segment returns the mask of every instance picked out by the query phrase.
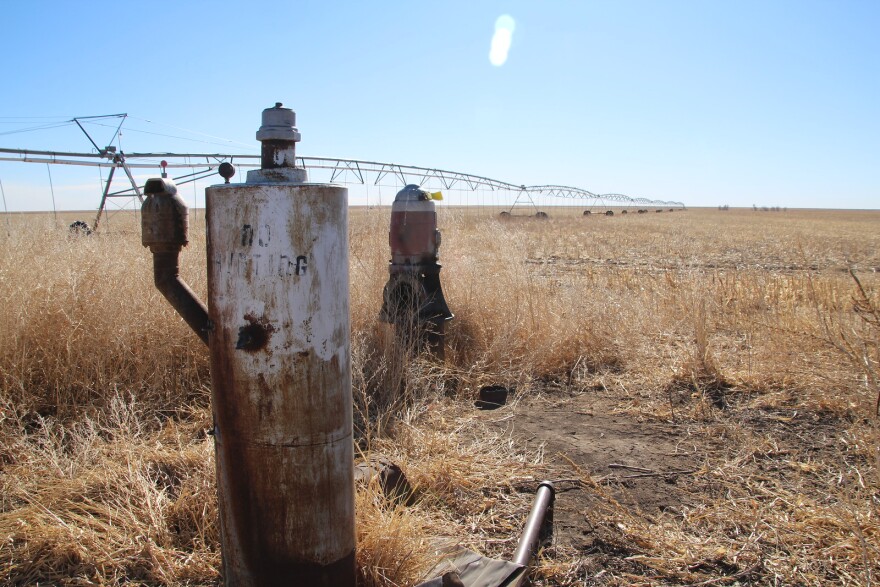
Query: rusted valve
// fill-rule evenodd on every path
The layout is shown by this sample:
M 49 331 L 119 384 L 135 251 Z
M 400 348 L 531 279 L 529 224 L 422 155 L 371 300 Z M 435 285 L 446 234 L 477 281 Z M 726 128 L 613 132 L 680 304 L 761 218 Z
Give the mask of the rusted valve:
M 394 325 L 398 339 L 407 344 L 426 345 L 437 357 L 444 358 L 444 345 L 445 322 L 455 317 L 447 305 L 442 289 L 439 276 L 442 267 L 438 262 L 441 236 L 437 226 L 436 208 L 433 199 L 439 195 L 430 193 L 416 185 L 408 185 L 398 193 L 392 206 L 389 240 L 392 257 L 389 266 L 389 279 L 383 291 L 383 304 L 379 319 Z

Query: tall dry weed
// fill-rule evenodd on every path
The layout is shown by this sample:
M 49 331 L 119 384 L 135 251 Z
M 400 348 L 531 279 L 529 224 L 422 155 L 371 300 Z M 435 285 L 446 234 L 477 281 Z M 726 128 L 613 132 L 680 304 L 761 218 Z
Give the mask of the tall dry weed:
M 430 563 L 425 536 L 451 539 L 499 556 L 508 556 L 530 497 L 510 480 L 533 478 L 542 471 L 541 453 L 526 454 L 515 441 L 474 424 L 466 412 L 480 387 L 493 382 L 513 388 L 520 400 L 532 393 L 590 393 L 597 388 L 619 395 L 618 411 L 677 423 L 738 443 L 715 470 L 700 471 L 692 510 L 649 519 L 594 488 L 601 523 L 617 529 L 620 551 L 610 547 L 602 569 L 582 553 L 550 552 L 537 579 L 545 584 L 728 582 L 786 583 L 865 582 L 876 570 L 876 497 L 880 479 L 877 424 L 866 417 L 876 410 L 878 357 L 876 317 L 880 238 L 875 215 L 839 213 L 824 220 L 803 212 L 776 216 L 737 212 L 713 215 L 709 211 L 607 218 L 553 217 L 543 222 L 487 218 L 441 210 L 443 286 L 455 319 L 448 324 L 446 361 L 433 361 L 401 348 L 391 326 L 377 322 L 388 259 L 388 210 L 351 211 L 352 349 L 357 431 L 360 450 L 387 454 L 406 469 L 420 498 L 406 510 L 388 503 L 372 486 L 358 489 L 359 567 L 365 585 L 409 585 Z M 219 566 L 210 428 L 208 353 L 152 286 L 151 261 L 134 231 L 73 238 L 48 223 L 23 224 L 0 242 L 0 523 L 0 582 L 11 584 L 210 584 L 217 581 Z M 795 452 L 779 440 L 803 417 L 835 443 L 828 453 Z M 184 278 L 204 297 L 205 234 L 196 225 L 182 257 Z M 716 383 L 723 383 L 723 402 L 711 396 Z
M 152 286 L 151 263 L 135 237 L 114 234 L 90 237 L 72 237 L 64 230 L 39 230 L 14 233 L 4 244 L 0 268 L 3 284 L 0 293 L 0 382 L 6 399 L 40 414 L 67 418 L 86 410 L 104 407 L 117 391 L 136 393 L 146 405 L 184 406 L 198 399 L 209 380 L 204 347 L 194 343 L 189 332 Z M 186 254 L 186 274 L 197 289 L 204 290 L 203 249 L 196 242 Z

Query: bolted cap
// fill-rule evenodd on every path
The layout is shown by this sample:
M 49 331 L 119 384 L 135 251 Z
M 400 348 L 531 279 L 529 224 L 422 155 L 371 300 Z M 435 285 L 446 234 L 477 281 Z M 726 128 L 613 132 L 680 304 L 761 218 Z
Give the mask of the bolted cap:
M 401 202 L 406 201 L 411 201 L 430 200 L 430 194 L 425 190 L 414 184 L 410 184 L 406 186 L 396 194 L 395 201 Z
M 274 107 L 270 108 L 264 109 L 262 113 L 262 125 L 256 133 L 257 140 L 261 141 L 274 140 L 296 142 L 301 141 L 301 136 L 296 126 L 296 114 L 292 109 L 283 107 L 282 102 L 277 102 Z

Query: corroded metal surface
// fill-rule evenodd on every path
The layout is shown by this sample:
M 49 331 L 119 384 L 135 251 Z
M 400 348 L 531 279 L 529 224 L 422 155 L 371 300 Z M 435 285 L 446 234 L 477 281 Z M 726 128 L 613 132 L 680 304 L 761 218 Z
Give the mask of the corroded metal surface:
M 405 346 L 415 344 L 417 348 L 425 348 L 442 360 L 444 356 L 444 322 L 454 317 L 445 300 L 439 277 L 441 266 L 438 262 L 441 235 L 437 227 L 437 218 L 435 206 L 430 194 L 413 183 L 399 191 L 392 206 L 389 239 L 391 258 L 389 265 L 389 279 L 383 290 L 383 304 L 379 316 L 380 320 L 394 324 L 398 341 Z
M 199 300 L 191 289 L 179 276 L 179 252 L 154 252 L 153 256 L 154 266 L 154 283 L 157 288 L 193 331 L 204 343 L 208 344 L 209 332 L 211 327 L 206 306 Z
M 147 197 L 142 206 L 142 244 L 153 252 L 154 270 L 154 283 L 157 288 L 199 337 L 207 344 L 210 325 L 206 308 L 179 275 L 179 253 L 188 242 L 188 213 L 186 205 L 177 193 L 177 188 L 171 180 L 155 178 L 146 181 L 145 192 Z
M 347 189 L 330 185 L 232 184 L 207 188 L 209 309 L 212 322 L 211 353 L 218 486 L 224 554 L 224 579 L 228 585 L 354 585 L 354 496 L 350 374 Z
M 393 203 L 389 233 L 389 244 L 391 251 L 393 265 L 414 265 L 435 263 L 439 257 L 440 234 L 437 228 L 436 208 L 427 191 L 411 184 L 399 191 Z
M 261 169 L 266 170 L 281 168 L 296 168 L 295 144 L 300 141 L 301 136 L 296 126 L 296 115 L 292 109 L 283 107 L 283 103 L 277 102 L 273 108 L 264 109 L 262 113 L 262 125 L 256 133 L 256 137 L 261 143 Z
M 188 210 L 185 203 L 178 194 L 176 185 L 171 180 L 156 178 L 146 180 L 145 189 L 146 199 L 142 205 L 142 215 L 141 219 L 142 229 L 141 239 L 143 247 L 150 247 L 152 251 L 168 251 L 179 250 L 188 244 Z

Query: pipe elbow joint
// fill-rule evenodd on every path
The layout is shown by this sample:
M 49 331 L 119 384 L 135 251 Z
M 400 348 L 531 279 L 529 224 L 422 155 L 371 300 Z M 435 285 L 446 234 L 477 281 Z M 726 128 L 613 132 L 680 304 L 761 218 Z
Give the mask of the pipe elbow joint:
M 210 329 L 210 323 L 207 308 L 184 281 L 179 276 L 178 251 L 159 251 L 153 250 L 154 270 L 154 284 L 157 289 L 205 344 L 208 344 L 208 333 Z
M 152 178 L 147 181 L 144 190 L 146 198 L 142 206 L 142 244 L 152 252 L 154 264 L 154 285 L 202 341 L 208 344 L 208 334 L 210 323 L 206 307 L 179 276 L 179 253 L 188 243 L 188 211 L 184 202 L 177 194 L 177 189 L 173 182 L 164 178 Z

